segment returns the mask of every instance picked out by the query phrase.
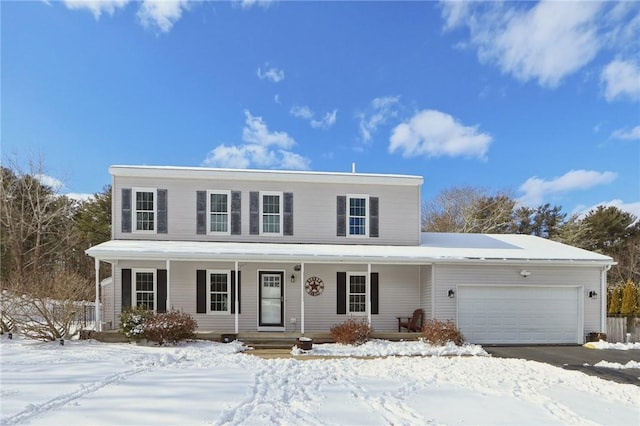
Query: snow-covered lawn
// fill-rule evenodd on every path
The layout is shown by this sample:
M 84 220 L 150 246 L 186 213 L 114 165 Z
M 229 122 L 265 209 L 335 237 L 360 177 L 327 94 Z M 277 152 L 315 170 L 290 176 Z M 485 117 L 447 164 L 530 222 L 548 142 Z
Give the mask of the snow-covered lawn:
M 393 424 L 595 424 L 638 425 L 640 420 L 640 387 L 621 384 L 531 361 L 493 358 L 486 356 L 421 356 L 368 359 L 340 358 L 318 360 L 288 359 L 264 359 L 241 353 L 242 345 L 195 342 L 172 347 L 152 347 L 121 344 L 105 344 L 92 341 L 67 341 L 64 346 L 2 337 L 0 344 L 1 368 L 1 424 L 64 425 L 89 424 L 93 425 L 164 424 L 180 425 L 215 424 L 343 424 L 358 425 Z M 387 354 L 393 353 L 393 343 L 378 344 L 378 350 L 384 345 Z M 398 352 L 408 349 L 398 344 Z M 324 346 L 314 345 L 314 352 Z

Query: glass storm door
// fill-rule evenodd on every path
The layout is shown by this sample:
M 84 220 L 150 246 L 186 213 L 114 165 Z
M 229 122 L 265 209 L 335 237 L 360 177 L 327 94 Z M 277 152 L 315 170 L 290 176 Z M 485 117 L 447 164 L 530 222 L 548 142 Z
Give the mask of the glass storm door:
M 283 284 L 284 272 L 259 272 L 260 288 L 260 301 L 259 326 L 284 326 L 283 315 L 284 288 Z

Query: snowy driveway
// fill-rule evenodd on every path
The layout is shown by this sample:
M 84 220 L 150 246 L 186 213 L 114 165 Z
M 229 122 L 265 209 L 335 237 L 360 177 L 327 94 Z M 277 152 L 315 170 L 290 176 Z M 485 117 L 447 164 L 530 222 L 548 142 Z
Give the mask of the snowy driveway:
M 532 361 L 486 357 L 390 357 L 383 359 L 332 359 L 328 360 L 266 359 L 238 353 L 239 345 L 199 342 L 173 347 L 149 347 L 121 344 L 105 344 L 89 341 L 71 341 L 63 345 L 2 339 L 0 343 L 1 367 L 1 424 L 65 425 L 82 424 L 102 425 L 191 424 L 306 424 L 395 425 L 434 424 L 639 424 L 640 387 L 616 383 Z
M 518 346 L 496 347 L 484 347 L 485 350 L 493 356 L 505 358 L 515 358 L 531 360 L 546 363 L 567 369 L 575 370 L 600 377 L 608 380 L 640 386 L 640 369 L 616 369 L 600 367 L 596 365 L 602 361 L 624 365 L 631 361 L 640 362 L 640 350 L 603 350 L 591 349 L 580 346 L 559 346 Z

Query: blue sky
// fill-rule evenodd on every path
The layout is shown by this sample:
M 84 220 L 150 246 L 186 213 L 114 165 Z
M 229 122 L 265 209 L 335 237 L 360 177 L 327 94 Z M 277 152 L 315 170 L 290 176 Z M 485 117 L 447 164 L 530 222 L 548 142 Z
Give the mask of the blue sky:
M 640 216 L 640 2 L 519 2 L 515 3 L 361 2 L 210 2 L 105 0 L 101 2 L 85 1 L 1 3 L 2 58 L 1 128 L 3 162 L 12 156 L 22 162 L 41 155 L 49 178 L 62 181 L 61 193 L 84 194 L 98 192 L 110 181 L 109 164 L 135 164 L 330 171 L 350 171 L 354 162 L 358 172 L 424 175 L 423 198 L 428 201 L 444 189 L 462 185 L 509 192 L 523 204 L 534 206 L 549 202 L 568 213 L 581 212 L 598 204 L 613 204 Z

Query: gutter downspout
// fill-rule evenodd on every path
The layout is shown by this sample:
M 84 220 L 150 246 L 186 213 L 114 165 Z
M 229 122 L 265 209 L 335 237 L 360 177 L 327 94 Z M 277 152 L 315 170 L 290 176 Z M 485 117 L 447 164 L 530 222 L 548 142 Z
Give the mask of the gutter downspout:
M 607 333 L 607 272 L 611 269 L 612 265 L 607 265 L 602 268 L 601 273 L 601 286 L 600 290 L 601 298 L 601 324 L 600 328 L 602 333 Z
M 94 260 L 95 274 L 95 283 L 96 289 L 95 287 L 96 292 L 95 299 L 95 319 L 94 330 L 99 332 L 103 330 L 101 330 L 101 320 L 100 297 L 100 281 L 99 276 L 100 266 L 100 262 L 97 258 Z M 116 285 L 112 283 L 113 287 Z
M 301 294 L 300 298 L 301 306 L 301 334 L 304 335 L 305 331 L 305 306 L 304 299 L 305 287 L 304 289 L 305 283 L 305 264 L 301 262 L 300 282 Z
M 366 300 L 367 300 L 367 304 L 366 308 L 368 324 L 371 326 L 372 322 L 371 309 L 371 296 L 372 298 L 371 289 L 371 285 L 370 281 L 371 277 L 371 264 L 369 263 L 368 262 L 367 267 L 366 288 L 366 293 L 368 296 Z
M 167 291 L 166 308 L 166 312 L 170 311 L 171 307 L 171 278 L 170 260 L 168 259 L 166 260 L 167 280 Z
M 238 311 L 239 305 L 238 290 L 239 282 L 238 284 L 239 278 L 239 262 L 235 260 L 235 272 L 234 270 L 235 278 L 234 282 L 235 290 L 235 299 L 233 302 L 235 307 L 234 320 L 234 333 L 237 335 L 239 331 L 239 320 Z

